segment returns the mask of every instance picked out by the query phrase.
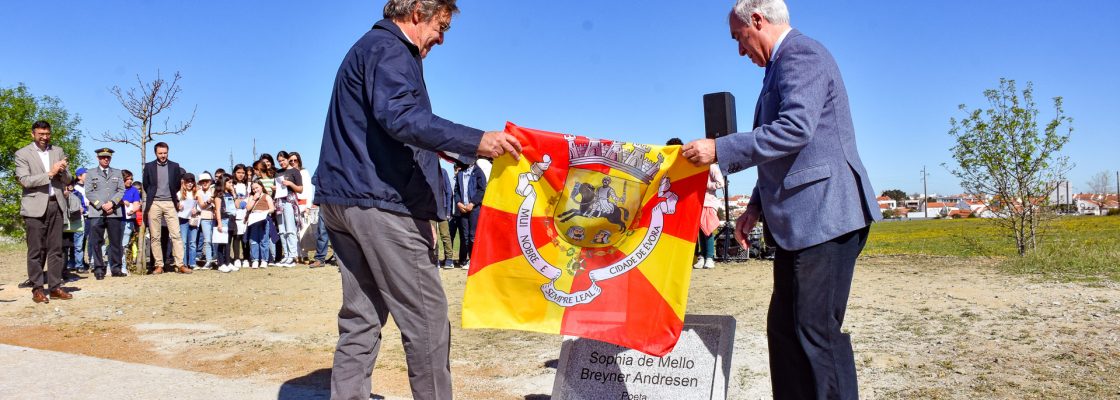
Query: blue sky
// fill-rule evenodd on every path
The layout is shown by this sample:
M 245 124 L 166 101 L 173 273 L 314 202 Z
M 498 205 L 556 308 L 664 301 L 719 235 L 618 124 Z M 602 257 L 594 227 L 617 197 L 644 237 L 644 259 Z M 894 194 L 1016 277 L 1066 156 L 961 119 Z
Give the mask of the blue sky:
M 333 77 L 344 53 L 380 16 L 384 1 L 69 1 L 5 1 L 5 23 L 0 25 L 0 87 L 25 83 L 35 94 L 56 96 L 82 118 L 81 128 L 90 136 L 121 129 L 124 112 L 108 89 L 115 85 L 133 87 L 137 75 L 150 80 L 158 69 L 166 78 L 179 70 L 183 89 L 180 103 L 166 116 L 174 121 L 186 118 L 197 104 L 195 124 L 184 136 L 162 137 L 171 144 L 171 156 L 194 172 L 228 165 L 231 151 L 237 162 L 249 162 L 255 137 L 257 152 L 300 151 L 309 167 L 316 164 Z M 1000 77 L 1033 82 L 1043 119 L 1053 115 L 1050 97 L 1063 96 L 1076 130 L 1065 151 L 1077 164 L 1070 176 L 1076 191 L 1098 171 L 1120 169 L 1116 124 L 1109 119 L 1120 111 L 1120 1 L 806 1 L 788 0 L 794 27 L 825 44 L 837 58 L 849 92 L 860 150 L 876 190 L 899 188 L 911 193 L 921 191 L 920 169 L 928 166 L 930 192 L 959 193 L 958 183 L 940 164 L 950 162 L 949 117 L 960 116 L 957 105 L 985 106 L 981 91 L 996 87 Z M 436 47 L 425 61 L 425 72 L 435 111 L 445 118 L 487 130 L 501 129 L 506 121 L 537 129 L 656 144 L 676 135 L 686 140 L 703 135 L 702 94 L 727 90 L 736 96 L 740 130 L 749 127 L 763 71 L 739 55 L 725 23 L 732 1 L 629 1 L 459 0 L 463 12 L 457 16 L 443 46 Z M 138 169 L 139 151 L 117 145 L 116 167 Z M 755 175 L 753 170 L 731 176 L 733 193 L 750 193 Z M 103 144 L 86 139 L 83 147 L 91 151 Z

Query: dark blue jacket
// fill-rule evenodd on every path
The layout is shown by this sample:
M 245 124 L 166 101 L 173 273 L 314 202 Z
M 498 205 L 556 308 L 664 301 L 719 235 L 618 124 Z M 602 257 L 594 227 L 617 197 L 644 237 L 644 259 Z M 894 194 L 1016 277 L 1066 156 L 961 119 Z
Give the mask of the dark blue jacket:
M 455 174 L 454 192 L 455 202 L 471 203 L 475 205 L 475 210 L 479 210 L 484 196 L 487 183 L 484 172 L 475 164 L 471 170 L 470 176 L 467 179 L 467 186 L 471 189 L 468 191 L 469 197 L 467 202 L 462 201 L 463 198 L 462 177 L 466 169 L 460 171 Z
M 445 169 L 439 167 L 440 180 L 444 202 L 444 206 L 440 210 L 440 220 L 446 220 L 453 215 L 458 215 L 453 211 L 457 211 L 454 206 L 455 203 L 453 199 L 453 190 L 447 173 Z
M 381 20 L 351 47 L 338 70 L 327 114 L 318 168 L 315 204 L 372 207 L 421 219 L 436 220 L 444 207 L 437 151 L 462 159 L 472 159 L 484 132 L 445 120 L 433 114 L 425 83 L 420 52 L 391 20 Z

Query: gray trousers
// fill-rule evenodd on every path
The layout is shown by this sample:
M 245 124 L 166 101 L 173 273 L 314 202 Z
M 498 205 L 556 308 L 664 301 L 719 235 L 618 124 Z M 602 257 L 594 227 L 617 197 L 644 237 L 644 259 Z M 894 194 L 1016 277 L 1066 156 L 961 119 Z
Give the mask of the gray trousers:
M 369 399 L 371 391 L 371 376 L 381 343 L 381 329 L 391 314 L 401 333 L 413 399 L 452 399 L 452 390 L 449 357 L 450 333 L 447 301 L 443 290 L 435 257 L 435 245 L 430 222 L 371 208 L 328 205 L 321 206 L 321 222 L 325 222 L 341 266 L 343 301 L 338 316 L 339 337 L 332 366 L 331 399 Z

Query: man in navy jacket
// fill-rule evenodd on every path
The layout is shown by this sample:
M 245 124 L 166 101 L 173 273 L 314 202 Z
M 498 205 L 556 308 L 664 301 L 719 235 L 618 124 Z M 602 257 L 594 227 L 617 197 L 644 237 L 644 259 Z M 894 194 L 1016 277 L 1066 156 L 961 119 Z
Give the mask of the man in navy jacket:
M 338 70 L 327 113 L 317 174 L 316 200 L 341 263 L 343 302 L 338 315 L 339 338 L 335 353 L 331 382 L 332 399 L 369 399 L 371 387 L 370 375 L 380 347 L 380 328 L 391 314 L 402 335 L 413 399 L 448 399 L 452 397 L 449 363 L 450 328 L 446 297 L 441 286 L 430 220 L 439 220 L 444 201 L 437 164 L 439 155 L 472 163 L 475 156 L 496 157 L 508 153 L 518 158 L 521 146 L 513 136 L 503 132 L 484 132 L 440 118 L 433 113 L 424 80 L 422 60 L 435 45 L 441 44 L 457 7 L 454 0 L 389 0 L 384 9 L 384 19 L 378 22 L 349 49 Z
M 441 167 L 439 171 L 444 202 L 444 206 L 440 210 L 440 220 L 436 224 L 436 230 L 439 237 L 442 252 L 439 259 L 439 266 L 443 268 L 451 268 L 453 263 L 457 263 L 457 257 L 452 254 L 453 247 L 452 238 L 454 233 L 450 228 L 454 213 L 452 211 L 454 202 L 453 199 L 453 187 L 446 171 Z
M 473 164 L 461 164 L 455 176 L 454 191 L 454 203 L 459 216 L 460 246 L 458 260 L 460 268 L 469 269 L 469 260 L 475 239 L 476 229 L 487 182 L 485 175 L 477 165 Z
M 881 218 L 870 180 L 858 154 L 846 89 L 836 62 L 824 46 L 790 27 L 788 9 L 782 0 L 739 0 L 729 15 L 730 36 L 739 43 L 739 51 L 765 70 L 761 94 L 756 107 L 753 131 L 730 134 L 715 140 L 701 139 L 683 146 L 681 154 L 697 164 L 717 163 L 725 175 L 757 166 L 758 178 L 746 212 L 738 220 L 734 235 L 746 249 L 746 236 L 760 218 L 764 217 L 767 242 L 777 246 L 774 264 L 774 290 L 767 319 L 767 332 L 774 399 L 858 399 L 854 358 L 849 336 L 841 331 L 856 261 L 866 242 L 870 223 Z

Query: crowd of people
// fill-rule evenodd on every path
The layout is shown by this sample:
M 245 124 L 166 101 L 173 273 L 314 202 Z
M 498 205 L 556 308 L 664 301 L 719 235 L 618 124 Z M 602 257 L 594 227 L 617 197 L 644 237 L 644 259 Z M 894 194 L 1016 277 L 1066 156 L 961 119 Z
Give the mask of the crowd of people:
M 59 289 L 55 296 L 37 294 L 45 285 L 49 292 L 60 288 L 51 282 L 51 245 L 59 245 L 60 282 L 75 281 L 91 271 L 97 280 L 143 271 L 159 275 L 167 270 L 185 274 L 198 270 L 214 270 L 228 274 L 244 268 L 292 267 L 302 264 L 315 269 L 335 262 L 333 256 L 328 257 L 330 241 L 325 224 L 319 223 L 311 172 L 304 168 L 302 156 L 297 152 L 280 151 L 273 155 L 265 153 L 248 165 L 236 164 L 230 172 L 222 168 L 191 173 L 169 158 L 169 145 L 160 141 L 154 147 L 156 159 L 143 166 L 142 181 L 136 180 L 133 172 L 112 167 L 113 149 L 95 149 L 98 165 L 92 168 L 79 167 L 70 174 L 64 155 L 57 157 L 62 167 L 43 166 L 49 180 L 33 180 L 32 157 L 22 157 L 27 168 L 19 170 L 27 201 L 37 192 L 47 192 L 59 211 L 58 233 L 37 231 L 28 220 L 29 277 L 19 286 L 33 289 L 35 301 L 70 297 L 68 292 Z M 433 236 L 439 236 L 440 267 L 467 269 L 487 177 L 477 165 L 456 164 L 454 182 L 444 173 L 442 185 L 446 199 L 443 221 L 433 223 Z M 41 120 L 33 125 L 33 138 L 46 138 L 28 145 L 26 155 L 55 149 L 49 144 L 50 124 Z M 451 239 L 458 237 L 459 244 L 457 253 Z M 60 196 L 53 196 L 56 182 Z M 140 257 L 142 249 L 148 249 L 145 257 Z

